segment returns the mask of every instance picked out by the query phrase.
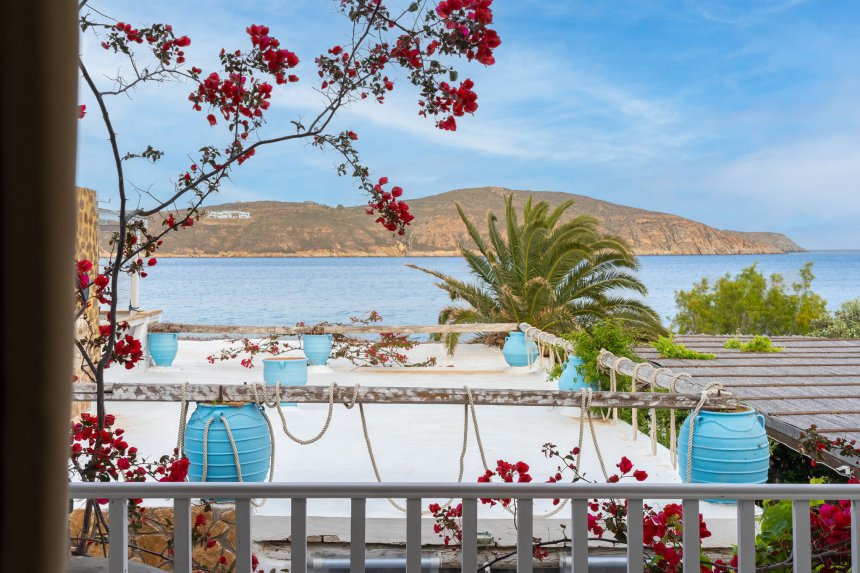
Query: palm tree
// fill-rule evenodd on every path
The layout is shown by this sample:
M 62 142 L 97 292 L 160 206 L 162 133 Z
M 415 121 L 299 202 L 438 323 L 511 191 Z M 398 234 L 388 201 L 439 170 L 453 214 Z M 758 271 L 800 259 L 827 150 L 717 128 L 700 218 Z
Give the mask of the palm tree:
M 505 237 L 497 225 L 498 218 L 491 211 L 488 215 L 488 242 L 458 204 L 457 209 L 478 252 L 470 250 L 461 243 L 457 247 L 478 282 L 468 283 L 437 271 L 413 265 L 409 266 L 432 275 L 441 281 L 436 284 L 448 293 L 455 304 L 444 307 L 439 314 L 439 324 L 526 322 L 543 330 L 557 334 L 579 331 L 596 321 L 613 318 L 642 337 L 664 332 L 658 314 L 639 299 L 648 291 L 634 273 L 640 266 L 623 239 L 601 233 L 594 218 L 582 215 L 561 224 L 561 217 L 574 201 L 566 201 L 551 211 L 548 203 L 541 201 L 534 205 L 530 197 L 524 207 L 522 225 L 512 202 L 514 196 L 508 195 L 505 200 Z M 459 338 L 458 334 L 447 334 L 445 341 L 449 352 L 453 352 Z

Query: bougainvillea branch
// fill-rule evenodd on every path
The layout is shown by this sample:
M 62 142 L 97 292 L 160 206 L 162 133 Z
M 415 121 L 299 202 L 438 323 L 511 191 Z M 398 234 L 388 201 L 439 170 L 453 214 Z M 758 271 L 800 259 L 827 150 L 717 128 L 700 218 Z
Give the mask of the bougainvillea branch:
M 301 80 L 295 72 L 301 57 L 286 47 L 267 25 L 251 24 L 246 27 L 247 45 L 219 51 L 217 69 L 206 71 L 187 62 L 186 51 L 193 41 L 164 22 L 138 26 L 103 15 L 83 1 L 79 2 L 81 31 L 105 50 L 125 61 L 126 71 L 109 80 L 111 85 L 99 86 L 82 57 L 78 66 L 89 96 L 94 99 L 107 135 L 116 174 L 119 226 L 109 242 L 111 254 L 101 269 L 90 261 L 78 261 L 78 319 L 92 304 L 107 310 L 107 324 L 76 343 L 82 355 L 82 372 L 97 384 L 97 421 L 101 426 L 105 420 L 104 391 L 105 369 L 118 362 L 129 368 L 144 358 L 139 341 L 118 325 L 118 285 L 122 273 L 147 277 L 148 269 L 157 264 L 156 253 L 171 234 L 193 226 L 202 214 L 204 201 L 219 190 L 224 179 L 255 156 L 260 147 L 305 139 L 318 148 L 334 150 L 341 158 L 337 173 L 355 178 L 359 188 L 368 195 L 367 214 L 389 231 L 402 235 L 414 218 L 400 186 L 390 185 L 387 177 L 371 177 L 371 170 L 362 164 L 356 145 L 359 135 L 351 130 L 329 132 L 333 119 L 342 108 L 369 99 L 383 104 L 401 71 L 418 92 L 418 115 L 433 118 L 438 129 L 454 131 L 458 119 L 479 109 L 472 80 L 456 82 L 458 74 L 451 63 L 459 58 L 489 66 L 495 62 L 493 51 L 502 43 L 493 28 L 492 0 L 449 0 L 433 3 L 412 3 L 395 15 L 381 0 L 339 0 L 339 10 L 354 30 L 349 44 L 335 45 L 313 59 L 317 69 L 321 107 L 308 126 L 296 119 L 288 132 L 263 135 L 272 96 Z M 112 95 L 131 97 L 151 83 L 183 82 L 189 85 L 188 111 L 205 121 L 223 141 L 200 147 L 167 191 L 144 191 L 153 201 L 151 205 L 130 208 L 129 188 L 137 188 L 126 178 L 125 163 L 136 159 L 156 163 L 166 154 L 150 144 L 144 150 L 123 151 L 107 102 Z M 83 121 L 92 121 L 94 110 L 81 103 L 77 116 Z M 148 224 L 154 216 L 162 218 L 161 225 L 151 230 Z M 405 347 L 405 340 L 387 340 L 386 345 Z M 379 362 L 397 358 L 382 353 Z
M 643 543 L 646 571 L 673 573 L 680 572 L 683 555 L 683 511 L 679 504 L 669 503 L 660 508 L 655 508 L 647 504 L 643 506 Z M 627 536 L 627 502 L 622 500 L 594 500 L 588 503 L 587 530 L 592 536 L 588 539 L 618 544 L 640 543 L 640 540 L 629 540 Z M 564 452 L 552 443 L 543 445 L 543 455 L 556 463 L 556 471 L 546 478 L 546 483 L 589 481 L 579 467 L 581 451 L 576 447 Z M 427 507 L 435 519 L 434 531 L 446 545 L 459 545 L 462 541 L 462 505 L 442 505 L 433 503 Z M 476 479 L 479 483 L 497 480 L 507 483 L 528 483 L 533 481 L 530 465 L 522 461 L 513 463 L 498 459 L 495 469 L 488 469 Z M 645 471 L 635 469 L 631 459 L 623 457 L 616 465 L 617 471 L 605 478 L 608 483 L 615 483 L 625 479 L 644 481 L 649 477 Z M 549 556 L 547 548 L 565 544 L 571 541 L 567 534 L 557 539 L 546 541 L 540 538 L 533 538 L 532 552 L 535 559 L 542 560 Z M 482 498 L 482 504 L 502 507 L 516 517 L 517 501 L 509 498 Z M 700 552 L 701 572 L 714 572 L 714 561 Z M 490 565 L 515 555 L 517 551 L 510 551 L 496 557 L 478 569 L 483 571 Z M 702 540 L 711 535 L 700 513 L 697 526 Z M 554 505 L 558 505 L 561 500 L 555 498 Z M 612 536 L 605 539 L 607 531 Z
M 436 357 L 431 357 L 421 362 L 410 362 L 405 352 L 416 347 L 419 343 L 404 334 L 382 333 L 378 339 L 359 338 L 338 334 L 333 334 L 331 358 L 344 358 L 358 366 L 384 366 L 424 367 L 436 365 Z M 207 357 L 208 362 L 212 364 L 218 362 L 239 359 L 242 366 L 249 369 L 255 366 L 254 358 L 258 355 L 276 356 L 297 350 L 279 336 L 275 335 L 255 340 L 246 337 L 232 340 L 218 353 Z M 370 311 L 367 315 L 350 317 L 351 325 L 381 322 L 383 317 L 375 311 Z M 334 326 L 326 322 L 310 327 L 310 334 L 323 334 L 326 326 Z M 306 326 L 303 322 L 296 326 Z

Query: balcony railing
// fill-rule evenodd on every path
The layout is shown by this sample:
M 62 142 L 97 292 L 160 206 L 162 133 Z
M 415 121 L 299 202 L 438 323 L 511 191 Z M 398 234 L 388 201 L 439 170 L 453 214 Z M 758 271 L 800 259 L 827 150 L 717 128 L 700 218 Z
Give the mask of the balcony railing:
M 406 573 L 421 573 L 421 508 L 423 499 L 461 499 L 463 504 L 462 570 L 468 572 L 477 571 L 478 500 L 482 498 L 509 498 L 517 500 L 517 572 L 528 573 L 533 570 L 533 500 L 538 499 L 570 499 L 572 569 L 574 573 L 587 573 L 588 567 L 587 503 L 592 499 L 625 499 L 628 503 L 628 539 L 641 539 L 643 523 L 643 499 L 682 499 L 684 523 L 698 523 L 700 501 L 706 499 L 737 499 L 738 572 L 755 573 L 755 500 L 768 499 L 791 500 L 793 508 L 793 572 L 798 573 L 812 572 L 810 502 L 815 499 L 850 500 L 852 521 L 851 538 L 852 571 L 860 572 L 860 485 L 786 485 L 620 484 L 532 484 L 333 483 L 72 483 L 69 496 L 73 499 L 109 499 L 109 541 L 112 548 L 128 546 L 127 499 L 173 499 L 175 512 L 174 571 L 187 573 L 191 572 L 191 499 L 229 498 L 236 501 L 236 573 L 251 572 L 251 498 L 291 499 L 291 573 L 307 573 L 307 499 L 351 499 L 350 572 L 361 573 L 365 570 L 365 500 L 394 497 L 406 499 Z M 698 526 L 683 530 L 683 573 L 700 573 L 700 543 Z M 627 547 L 628 573 L 643 573 L 643 544 L 631 543 Z M 109 554 L 109 572 L 114 573 L 127 572 L 127 552 L 111 550 Z

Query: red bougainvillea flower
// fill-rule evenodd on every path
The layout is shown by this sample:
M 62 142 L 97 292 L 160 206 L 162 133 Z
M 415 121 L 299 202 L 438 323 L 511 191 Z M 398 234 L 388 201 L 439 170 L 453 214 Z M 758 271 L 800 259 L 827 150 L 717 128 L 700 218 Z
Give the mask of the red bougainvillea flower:
M 82 104 L 78 106 L 79 115 L 79 119 L 83 119 L 86 115 L 86 104 Z

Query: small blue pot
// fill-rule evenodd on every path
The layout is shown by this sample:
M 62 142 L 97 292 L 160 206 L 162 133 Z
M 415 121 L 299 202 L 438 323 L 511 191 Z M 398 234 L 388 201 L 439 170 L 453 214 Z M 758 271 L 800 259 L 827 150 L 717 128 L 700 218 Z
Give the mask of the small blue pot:
M 520 331 L 511 331 L 505 340 L 503 351 L 504 358 L 509 366 L 516 367 L 522 367 L 534 362 L 537 357 L 538 351 L 536 344 L 532 341 L 526 342 L 525 333 Z M 531 354 L 531 361 L 529 358 L 529 351 Z
M 315 366 L 320 366 L 325 365 L 330 355 L 332 348 L 332 334 L 313 335 L 306 334 L 302 336 L 303 342 L 303 349 L 310 365 Z
M 308 360 L 304 357 L 272 357 L 263 359 L 264 371 L 264 380 L 267 385 L 274 386 L 278 383 L 282 386 L 303 386 L 307 384 L 308 376 Z M 297 403 L 282 402 L 282 406 L 286 406 L 295 407 Z
M 207 454 L 207 482 L 233 482 L 238 481 L 236 462 L 226 427 L 221 417 L 228 422 L 236 448 L 243 482 L 261 482 L 266 480 L 269 470 L 272 445 L 266 421 L 261 412 L 254 404 L 246 404 L 239 406 L 198 403 L 194 412 L 187 423 L 184 438 L 184 451 L 190 462 L 188 476 L 189 481 L 202 482 L 204 432 L 207 422 L 211 421 L 206 442 Z
M 150 333 L 148 336 L 148 350 L 152 359 L 157 366 L 171 366 L 178 352 L 178 335 L 175 333 Z
M 590 386 L 580 372 L 579 367 L 583 363 L 582 359 L 574 355 L 569 355 L 562 372 L 558 380 L 558 389 L 565 391 L 578 391 Z
M 768 476 L 770 454 L 763 416 L 751 409 L 741 412 L 721 412 L 699 411 L 694 428 L 691 470 L 691 483 L 726 484 L 745 484 L 766 483 Z M 682 480 L 686 481 L 688 439 L 690 430 L 689 416 L 682 425 L 678 434 L 678 470 Z M 707 500 L 720 503 L 733 503 L 733 500 Z

